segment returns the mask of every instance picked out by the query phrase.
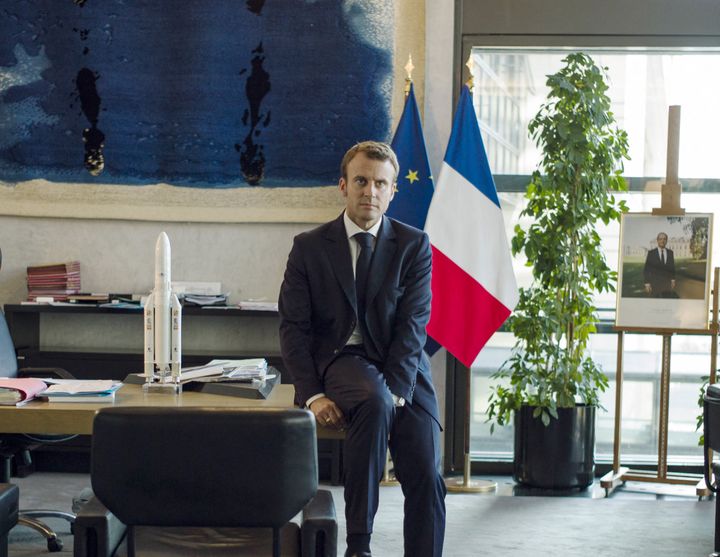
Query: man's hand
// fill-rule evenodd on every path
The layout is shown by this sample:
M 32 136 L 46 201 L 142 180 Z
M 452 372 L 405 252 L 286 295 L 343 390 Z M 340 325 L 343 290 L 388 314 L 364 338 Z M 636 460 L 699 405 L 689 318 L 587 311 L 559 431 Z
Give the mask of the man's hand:
M 645 283 L 645 292 L 648 294 L 652 294 L 652 287 L 650 283 Z
M 318 423 L 323 426 L 343 430 L 346 425 L 344 415 L 338 406 L 331 400 L 327 397 L 321 397 L 312 402 L 309 408 L 315 416 Z

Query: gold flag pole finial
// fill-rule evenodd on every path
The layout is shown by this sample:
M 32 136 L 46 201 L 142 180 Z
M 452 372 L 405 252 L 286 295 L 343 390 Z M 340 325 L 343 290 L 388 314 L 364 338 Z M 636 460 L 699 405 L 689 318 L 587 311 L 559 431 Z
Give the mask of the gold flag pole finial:
M 474 86 L 473 81 L 473 75 L 472 68 L 473 70 L 472 54 L 470 54 L 465 65 L 468 69 L 469 75 L 468 81 L 467 79 L 466 84 L 469 90 L 472 91 Z
M 405 99 L 409 95 L 410 89 L 412 82 L 412 73 L 415 68 L 412 62 L 412 57 L 409 53 L 408 61 L 404 68 L 407 75 L 405 79 L 405 90 L 404 88 Z

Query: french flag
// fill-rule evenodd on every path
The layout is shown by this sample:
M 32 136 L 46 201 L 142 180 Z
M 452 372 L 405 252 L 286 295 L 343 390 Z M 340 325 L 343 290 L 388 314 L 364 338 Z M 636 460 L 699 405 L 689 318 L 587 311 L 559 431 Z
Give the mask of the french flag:
M 469 89 L 464 85 L 454 119 L 450 138 L 429 209 L 425 229 L 431 241 L 433 256 L 431 317 L 427 329 L 428 334 L 467 367 L 471 366 L 482 348 L 493 334 L 506 320 L 518 302 L 518 293 L 499 200 L 483 144 Z

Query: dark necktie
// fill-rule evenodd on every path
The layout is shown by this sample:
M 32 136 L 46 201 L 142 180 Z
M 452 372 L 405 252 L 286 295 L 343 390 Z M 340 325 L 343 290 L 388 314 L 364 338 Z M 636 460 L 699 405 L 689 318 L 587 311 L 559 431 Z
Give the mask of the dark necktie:
M 661 260 L 664 265 L 666 262 L 666 257 L 665 252 L 663 249 L 661 252 Z
M 373 251 L 373 236 L 369 233 L 358 233 L 353 236 L 357 242 L 361 249 L 356 263 L 355 276 L 355 282 L 358 317 L 361 325 L 365 326 L 365 295 L 369 269 Z

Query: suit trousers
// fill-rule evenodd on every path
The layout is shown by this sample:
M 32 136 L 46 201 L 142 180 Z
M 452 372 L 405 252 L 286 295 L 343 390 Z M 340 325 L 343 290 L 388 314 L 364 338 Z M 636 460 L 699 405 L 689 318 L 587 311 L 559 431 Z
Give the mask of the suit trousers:
M 383 473 L 388 445 L 394 462 L 396 476 L 400 482 L 405 497 L 404 512 L 404 539 L 406 556 L 421 557 L 439 557 L 442 553 L 445 524 L 445 484 L 440 473 L 440 428 L 438 423 L 420 406 L 407 403 L 401 407 L 396 407 L 378 364 L 368 359 L 361 347 L 348 346 L 327 369 L 323 378 L 325 394 L 339 406 L 345 416 L 347 428 L 343 457 L 347 532 L 351 534 L 371 533 L 379 499 L 379 486 Z

